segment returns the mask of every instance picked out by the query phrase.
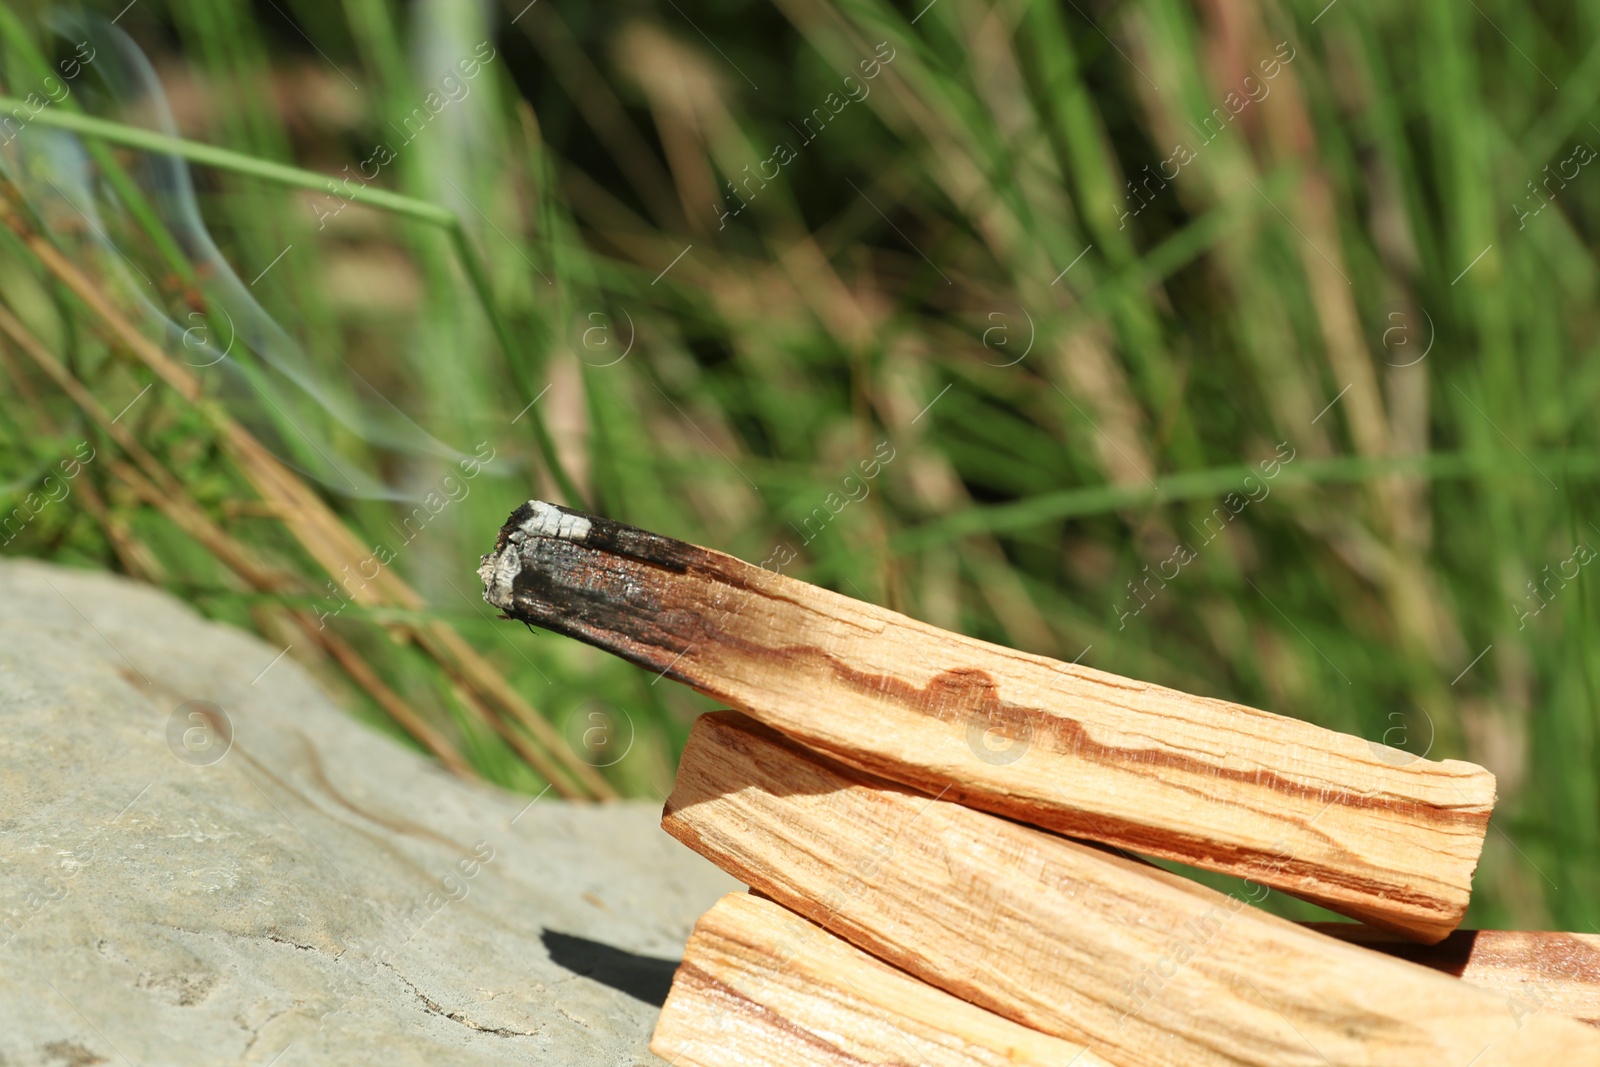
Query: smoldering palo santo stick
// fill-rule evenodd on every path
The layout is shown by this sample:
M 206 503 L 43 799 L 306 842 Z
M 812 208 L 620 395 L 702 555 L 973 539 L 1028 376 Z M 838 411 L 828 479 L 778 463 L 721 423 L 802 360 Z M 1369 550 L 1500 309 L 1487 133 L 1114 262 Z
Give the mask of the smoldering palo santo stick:
M 585 641 L 700 690 L 846 763 L 951 800 L 1060 832 L 1244 877 L 1424 941 L 1438 941 L 1462 920 L 1494 797 L 1494 776 L 1471 763 L 1425 760 L 1287 717 L 1181 692 L 989 644 L 747 564 L 729 555 L 533 500 L 512 514 L 480 569 L 487 601 L 507 616 Z

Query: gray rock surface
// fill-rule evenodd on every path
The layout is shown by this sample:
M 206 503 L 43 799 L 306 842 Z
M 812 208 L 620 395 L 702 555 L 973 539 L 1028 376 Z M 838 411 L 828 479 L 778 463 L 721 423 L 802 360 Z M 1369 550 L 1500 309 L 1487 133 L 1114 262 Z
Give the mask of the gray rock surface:
M 251 636 L 205 621 L 166 594 L 116 578 L 22 561 L 0 561 L 0 1058 L 4 1065 L 274 1063 L 633 1065 L 660 1063 L 645 1048 L 673 967 L 696 917 L 736 884 L 659 831 L 657 803 L 580 807 L 461 782 L 340 712 L 289 657 Z M 232 747 L 212 763 L 218 735 L 200 705 L 172 714 L 193 699 L 214 702 L 233 723 Z

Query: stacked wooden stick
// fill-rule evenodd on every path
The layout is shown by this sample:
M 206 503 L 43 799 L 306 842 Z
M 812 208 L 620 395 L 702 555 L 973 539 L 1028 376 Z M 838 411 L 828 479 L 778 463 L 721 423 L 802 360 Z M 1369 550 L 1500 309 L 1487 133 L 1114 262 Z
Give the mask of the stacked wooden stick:
M 1323 1065 L 1484 1067 L 1538 1062 L 1599 1063 L 1600 971 L 1600 936 L 1459 931 L 1494 800 L 1494 777 L 1471 763 L 1428 760 L 1267 712 L 1194 696 L 972 640 L 696 546 L 534 500 L 512 514 L 480 571 L 488 601 L 509 617 L 581 639 L 738 708 L 701 717 L 692 731 L 662 823 L 669 832 L 749 885 L 753 894 L 726 896 L 696 925 L 651 1046 L 676 1065 L 829 1064 Z M 1361 922 L 1296 925 L 1257 908 L 1275 890 L 1317 903 Z M 1134 856 L 1135 852 L 1241 877 L 1242 888 L 1225 895 Z

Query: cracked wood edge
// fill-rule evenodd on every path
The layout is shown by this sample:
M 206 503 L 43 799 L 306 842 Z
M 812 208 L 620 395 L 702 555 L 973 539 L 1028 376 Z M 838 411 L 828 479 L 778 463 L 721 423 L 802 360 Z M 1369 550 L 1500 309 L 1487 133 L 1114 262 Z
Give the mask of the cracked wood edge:
M 912 791 L 836 763 L 736 712 L 702 715 L 692 730 L 663 819 L 664 829 L 746 884 L 877 957 L 953 995 L 1033 1029 L 1085 1046 L 1118 1067 L 1407 1067 L 1600 1062 L 1600 1033 L 1553 1012 L 1519 1013 L 1500 995 L 1423 967 L 1311 931 L 1142 861 Z
M 1425 946 L 1358 924 L 1328 922 L 1304 924 L 1324 934 L 1448 973 L 1502 995 L 1514 1014 L 1526 1016 L 1549 1010 L 1600 1028 L 1600 935 L 1561 932 L 1458 930 L 1437 945 Z
M 810 1067 L 1109 1067 L 1106 1061 L 1069 1042 L 1034 1031 L 959 1000 L 869 956 L 775 902 L 731 892 L 703 915 L 694 928 L 650 1043 L 651 1050 L 676 1067 L 747 1067 L 756 1063 Z
M 1043 658 L 955 634 L 700 547 L 540 501 L 530 501 L 512 514 L 479 571 L 488 601 L 508 617 L 585 641 L 713 696 L 844 762 L 915 788 L 1055 831 L 1250 879 L 1422 941 L 1439 941 L 1463 918 L 1494 799 L 1494 777 L 1481 767 L 1458 761 L 1432 761 L 1286 717 Z

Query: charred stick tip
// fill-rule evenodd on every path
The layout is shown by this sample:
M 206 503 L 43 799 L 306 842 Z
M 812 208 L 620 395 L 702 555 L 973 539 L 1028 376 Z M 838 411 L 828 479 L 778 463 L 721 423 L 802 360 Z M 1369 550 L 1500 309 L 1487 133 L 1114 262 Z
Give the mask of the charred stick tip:
M 531 537 L 545 537 L 582 543 L 588 536 L 593 526 L 593 518 L 583 513 L 538 500 L 530 500 L 515 510 L 501 529 L 493 552 L 483 556 L 477 573 L 484 584 L 484 601 L 507 612 L 512 606 L 513 584 L 522 567 L 521 544 Z
M 482 558 L 478 574 L 484 584 L 484 599 L 512 618 L 521 618 L 514 605 L 518 575 L 528 579 L 528 568 L 545 569 L 552 565 L 549 549 L 556 541 L 578 549 L 598 566 L 620 565 L 625 559 L 682 575 L 692 564 L 717 572 L 747 566 L 720 554 L 599 516 L 539 500 L 531 500 L 514 510 L 500 530 L 493 551 Z M 570 565 L 571 555 L 557 554 Z

